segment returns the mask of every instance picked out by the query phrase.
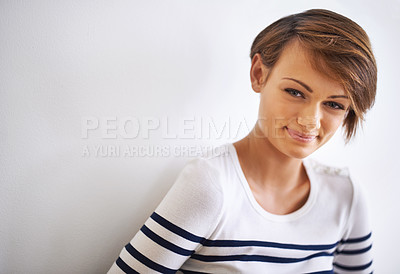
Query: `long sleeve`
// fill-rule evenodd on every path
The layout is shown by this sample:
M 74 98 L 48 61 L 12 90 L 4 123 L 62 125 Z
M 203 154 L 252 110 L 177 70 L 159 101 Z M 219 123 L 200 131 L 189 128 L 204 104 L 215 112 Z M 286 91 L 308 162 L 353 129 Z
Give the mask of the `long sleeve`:
M 145 223 L 140 230 L 121 252 L 117 260 L 110 269 L 108 273 L 175 273 L 190 256 L 198 249 L 202 247 L 201 243 L 212 233 L 216 226 L 222 211 L 223 203 L 223 197 L 220 185 L 218 183 L 218 171 L 209 164 L 206 159 L 199 158 L 189 161 L 179 175 L 176 181 L 155 211 Z
M 353 198 L 352 207 L 349 216 L 348 224 L 342 239 L 339 244 L 334 259 L 334 273 L 373 273 L 372 262 L 372 236 L 368 213 L 368 209 L 364 191 L 360 185 L 353 183 Z

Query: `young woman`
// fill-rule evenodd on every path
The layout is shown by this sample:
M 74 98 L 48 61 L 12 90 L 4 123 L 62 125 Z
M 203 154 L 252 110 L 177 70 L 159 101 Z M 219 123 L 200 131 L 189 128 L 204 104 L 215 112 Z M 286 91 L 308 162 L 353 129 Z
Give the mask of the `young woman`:
M 327 10 L 311 10 L 282 18 L 266 28 L 254 39 L 250 56 L 252 61 L 250 73 L 253 90 L 260 94 L 259 118 L 252 131 L 243 139 L 233 144 L 227 143 L 221 147 L 226 153 L 193 159 L 185 166 L 174 185 L 155 211 L 132 240 L 122 251 L 108 273 L 174 273 L 178 271 L 188 273 L 372 273 L 371 248 L 372 244 L 364 197 L 360 187 L 351 180 L 346 169 L 331 168 L 310 160 L 303 160 L 329 140 L 340 126 L 344 127 L 347 142 L 353 137 L 359 124 L 367 110 L 373 105 L 376 89 L 377 74 L 376 65 L 368 37 L 362 28 L 348 18 Z

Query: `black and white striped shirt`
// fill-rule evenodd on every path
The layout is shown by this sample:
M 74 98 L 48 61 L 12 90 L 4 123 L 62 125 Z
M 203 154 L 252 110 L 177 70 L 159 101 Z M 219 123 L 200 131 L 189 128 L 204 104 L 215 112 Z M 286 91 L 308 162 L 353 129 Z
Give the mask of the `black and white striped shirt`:
M 187 163 L 173 186 L 161 203 L 135 236 L 125 247 L 108 273 L 174 273 L 179 272 L 187 273 L 372 273 L 372 258 L 371 253 L 372 241 L 363 191 L 350 178 L 346 169 L 338 169 L 327 167 L 310 160 L 303 161 L 311 184 L 311 190 L 307 201 L 298 211 L 285 215 L 275 215 L 264 210 L 254 198 L 239 163 L 235 148 L 231 143 L 221 146 L 219 155 L 197 158 Z

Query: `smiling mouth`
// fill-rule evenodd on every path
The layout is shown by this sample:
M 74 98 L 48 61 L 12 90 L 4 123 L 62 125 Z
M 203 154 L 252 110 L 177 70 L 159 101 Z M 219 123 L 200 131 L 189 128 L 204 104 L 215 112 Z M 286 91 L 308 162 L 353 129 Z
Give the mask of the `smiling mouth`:
M 294 139 L 300 142 L 307 143 L 309 143 L 313 141 L 317 138 L 317 135 L 308 135 L 302 134 L 302 133 L 295 130 L 291 129 L 287 127 L 285 127 L 285 128 L 290 136 Z

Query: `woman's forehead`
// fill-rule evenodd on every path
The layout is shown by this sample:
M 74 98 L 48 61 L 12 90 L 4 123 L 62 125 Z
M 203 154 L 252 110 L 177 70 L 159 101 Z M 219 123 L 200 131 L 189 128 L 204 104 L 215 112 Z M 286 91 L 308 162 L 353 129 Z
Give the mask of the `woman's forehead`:
M 343 95 L 347 94 L 341 82 L 328 66 L 324 60 L 317 56 L 312 54 L 298 42 L 293 42 L 286 46 L 282 52 L 277 62 L 274 66 L 271 72 L 280 80 L 284 80 L 289 78 L 301 81 L 301 82 L 305 83 L 312 88 L 320 89 L 325 86 L 324 90 L 329 90 L 338 95 Z

